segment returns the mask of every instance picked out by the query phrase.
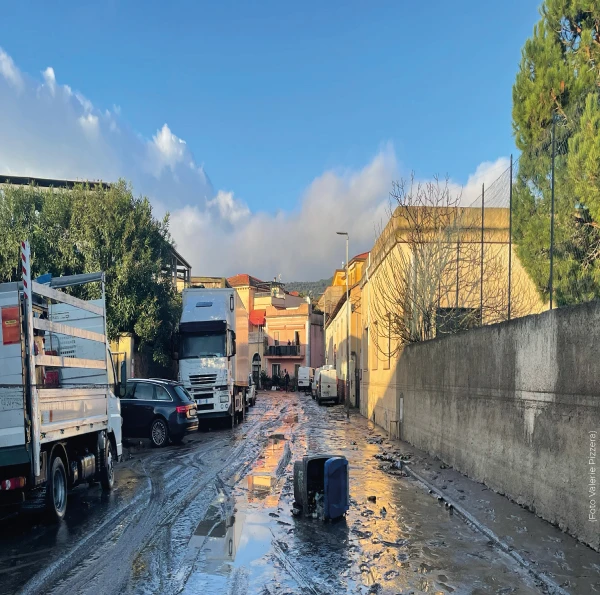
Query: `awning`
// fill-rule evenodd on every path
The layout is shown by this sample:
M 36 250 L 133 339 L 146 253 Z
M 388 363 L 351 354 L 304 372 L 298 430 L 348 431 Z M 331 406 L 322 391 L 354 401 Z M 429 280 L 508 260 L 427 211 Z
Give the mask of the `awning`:
M 249 319 L 250 323 L 256 326 L 262 326 L 265 324 L 266 310 L 252 310 L 249 315 Z

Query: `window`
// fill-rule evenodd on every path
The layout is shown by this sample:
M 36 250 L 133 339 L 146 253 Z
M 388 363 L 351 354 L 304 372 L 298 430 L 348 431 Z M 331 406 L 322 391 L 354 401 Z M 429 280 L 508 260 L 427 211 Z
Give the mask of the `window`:
M 273 377 L 277 377 L 280 376 L 280 364 L 272 364 L 272 375 Z
M 169 394 L 165 388 L 160 386 L 156 386 L 155 389 L 155 400 L 162 401 L 172 401 L 172 400 Z
M 200 335 L 195 334 L 183 333 L 181 336 L 181 359 L 200 357 L 223 357 L 227 354 L 225 350 L 226 344 L 226 338 L 224 333 L 208 333 Z
M 134 393 L 136 385 L 135 383 L 128 382 L 127 385 L 126 392 L 123 398 L 126 399 L 133 399 L 134 397 Z
M 383 368 L 389 371 L 391 363 L 391 318 L 388 313 L 387 320 L 387 352 L 386 357 L 384 360 L 384 364 Z
M 154 385 L 147 383 L 136 383 L 135 396 L 133 397 L 137 400 L 153 400 L 154 396 Z
M 115 375 L 115 371 L 112 357 L 111 352 L 107 350 L 107 370 L 108 382 L 109 388 L 110 386 L 113 391 L 116 384 Z
M 447 334 L 451 334 L 471 328 L 477 327 L 480 323 L 480 313 L 479 309 L 463 308 L 438 308 L 436 312 L 436 336 Z
M 378 367 L 378 336 L 377 325 L 375 324 L 373 331 L 373 364 L 372 369 L 377 371 Z
M 189 402 L 193 403 L 194 401 L 191 396 L 190 394 L 184 387 L 180 386 L 175 386 L 173 387 L 176 393 L 180 398 L 183 402 Z

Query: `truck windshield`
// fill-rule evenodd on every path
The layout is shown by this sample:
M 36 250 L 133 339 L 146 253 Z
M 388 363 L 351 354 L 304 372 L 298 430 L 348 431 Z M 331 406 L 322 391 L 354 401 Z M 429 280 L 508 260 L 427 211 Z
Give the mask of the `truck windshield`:
M 215 333 L 193 334 L 183 333 L 181 336 L 181 342 L 180 359 L 200 357 L 224 357 L 226 352 L 226 337 L 224 333 Z

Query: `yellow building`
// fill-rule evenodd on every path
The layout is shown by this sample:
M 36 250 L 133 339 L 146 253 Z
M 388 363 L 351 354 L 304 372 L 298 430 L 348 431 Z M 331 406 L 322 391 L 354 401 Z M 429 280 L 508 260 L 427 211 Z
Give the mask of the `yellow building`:
M 360 364 L 362 371 L 360 409 L 362 414 L 395 435 L 401 414 L 400 406 L 402 389 L 396 382 L 396 364 L 404 345 L 410 342 L 430 339 L 445 333 L 498 322 L 542 311 L 547 307 L 540 299 L 533 283 L 524 270 L 509 242 L 509 209 L 486 209 L 482 234 L 481 209 L 463 208 L 453 212 L 454 223 L 441 234 L 435 218 L 450 217 L 451 210 L 420 208 L 402 212 L 399 206 L 375 243 L 362 279 L 362 339 Z
M 363 253 L 351 259 L 348 266 L 349 272 L 349 286 L 350 306 L 349 310 L 346 300 L 346 288 L 345 269 L 336 270 L 330 287 L 328 287 L 319 301 L 319 305 L 326 315 L 326 363 L 335 366 L 338 379 L 338 390 L 341 397 L 345 398 L 347 385 L 349 390 L 351 404 L 356 407 L 360 400 L 360 370 L 361 326 L 361 280 L 369 253 Z M 349 315 L 351 315 L 349 341 L 347 340 Z M 350 367 L 348 375 L 348 355 Z

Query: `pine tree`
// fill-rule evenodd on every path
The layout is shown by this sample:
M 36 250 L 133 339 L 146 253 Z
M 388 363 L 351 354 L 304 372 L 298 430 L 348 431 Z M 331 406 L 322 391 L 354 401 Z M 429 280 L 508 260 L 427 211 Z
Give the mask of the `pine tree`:
M 517 146 L 521 153 L 514 191 L 514 238 L 518 246 L 519 257 L 534 280 L 542 296 L 549 298 L 552 131 L 555 126 L 555 230 L 554 253 L 554 300 L 557 305 L 586 301 L 600 295 L 600 235 L 598 225 L 600 220 L 600 112 L 598 93 L 600 81 L 600 3 L 590 0 L 546 0 L 541 9 L 541 18 L 522 50 L 522 59 L 513 89 L 513 127 Z

